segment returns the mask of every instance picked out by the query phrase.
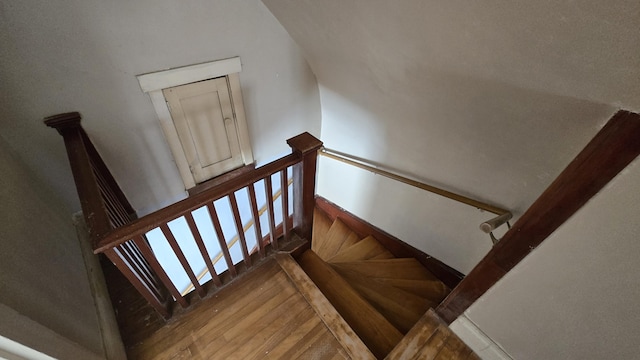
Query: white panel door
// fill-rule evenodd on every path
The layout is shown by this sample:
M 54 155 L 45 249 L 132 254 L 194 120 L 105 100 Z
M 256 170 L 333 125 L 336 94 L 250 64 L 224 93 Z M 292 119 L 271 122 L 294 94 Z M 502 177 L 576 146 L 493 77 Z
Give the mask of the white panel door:
M 169 107 L 174 124 L 191 172 L 196 183 L 200 183 L 211 178 L 244 165 L 238 137 L 237 122 L 234 115 L 226 76 L 225 77 L 164 89 L 163 93 Z

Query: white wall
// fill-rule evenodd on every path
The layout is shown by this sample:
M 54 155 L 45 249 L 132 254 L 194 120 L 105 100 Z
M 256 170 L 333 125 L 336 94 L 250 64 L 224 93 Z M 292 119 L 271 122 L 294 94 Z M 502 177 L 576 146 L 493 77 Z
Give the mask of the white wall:
M 241 57 L 243 68 L 240 77 L 253 152 L 257 162 L 267 161 L 289 150 L 284 140 L 306 130 L 320 136 L 320 106 L 316 80 L 297 47 L 287 33 L 260 1 L 198 0 L 185 3 L 166 0 L 120 1 L 77 0 L 43 1 L 27 0 L 2 4 L 0 12 L 0 92 L 0 134 L 18 154 L 21 159 L 58 192 L 75 211 L 79 209 L 61 138 L 41 123 L 43 117 L 61 112 L 80 111 L 83 116 L 83 125 L 135 208 L 141 213 L 146 213 L 185 196 L 184 188 L 148 97 L 139 87 L 136 75 L 166 69 L 237 56 Z
M 5 142 L 0 139 L 0 205 L 0 335 L 57 358 L 104 358 L 104 351 L 96 311 L 76 233 L 68 210 L 61 199 L 46 185 L 38 181 L 10 152 Z
M 337 0 L 317 1 L 262 0 L 301 47 L 319 81 L 322 108 L 322 139 L 327 147 L 373 161 L 432 184 L 507 208 L 519 216 L 587 143 L 619 106 L 640 110 L 640 88 L 636 80 L 640 75 L 637 53 L 639 3 L 627 1 L 601 3 L 597 1 L 536 3 L 520 1 L 494 5 L 458 1 L 440 2 L 409 0 L 396 2 L 359 0 L 346 2 Z M 366 219 L 382 219 L 384 229 L 464 272 L 469 271 L 487 250 L 485 242 L 469 238 L 469 232 L 460 230 L 459 208 L 405 200 L 415 199 L 412 190 L 360 178 L 356 170 L 329 169 L 321 165 L 319 193 L 340 205 L 366 199 L 368 207 L 360 206 L 355 213 Z M 468 221 L 477 227 L 477 221 L 471 214 Z M 349 194 L 340 187 L 353 186 Z M 428 219 L 443 219 L 436 225 Z M 401 215 L 394 210 L 404 207 Z
M 637 303 L 640 296 L 640 263 L 637 258 L 640 253 L 640 157 L 630 165 L 599 193 L 475 303 L 465 313 L 482 331 L 503 347 L 515 359 L 637 359 L 640 310 Z

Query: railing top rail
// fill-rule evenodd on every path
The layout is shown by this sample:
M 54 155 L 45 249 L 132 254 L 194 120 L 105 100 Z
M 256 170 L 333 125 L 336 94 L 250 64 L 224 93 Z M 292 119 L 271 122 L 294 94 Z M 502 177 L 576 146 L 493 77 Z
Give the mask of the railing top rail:
M 329 149 L 322 147 L 319 152 L 322 155 L 336 160 L 389 178 L 430 192 L 474 207 L 480 209 L 499 215 L 509 213 L 509 211 L 504 209 L 445 190 L 434 186 L 423 183 L 371 165 L 368 161 L 351 156 L 334 150 Z
M 293 153 L 228 181 L 217 186 L 190 197 L 133 221 L 126 225 L 113 230 L 97 243 L 94 249 L 94 253 L 100 253 L 110 248 L 117 246 L 134 237 L 145 233 L 161 225 L 203 206 L 208 203 L 216 200 L 258 181 L 279 171 L 302 161 L 302 155 Z

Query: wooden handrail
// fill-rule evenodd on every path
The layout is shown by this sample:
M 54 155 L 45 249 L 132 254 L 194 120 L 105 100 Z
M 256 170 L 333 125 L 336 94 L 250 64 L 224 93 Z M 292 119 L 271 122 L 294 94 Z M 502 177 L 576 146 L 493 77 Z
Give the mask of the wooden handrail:
M 509 213 L 508 210 L 473 199 L 418 181 L 408 178 L 386 170 L 370 165 L 370 162 L 333 150 L 322 147 L 319 151 L 320 155 L 369 171 L 406 184 L 447 198 L 461 203 L 499 215 Z
M 94 249 L 94 253 L 99 253 L 109 248 L 115 247 L 132 238 L 138 235 L 142 235 L 151 230 L 158 227 L 162 224 L 182 216 L 187 212 L 192 211 L 249 185 L 285 168 L 301 162 L 301 158 L 296 154 L 291 154 L 258 168 L 251 172 L 243 174 L 231 180 L 225 182 L 216 187 L 209 189 L 135 220 L 128 224 L 112 231 L 100 241 Z

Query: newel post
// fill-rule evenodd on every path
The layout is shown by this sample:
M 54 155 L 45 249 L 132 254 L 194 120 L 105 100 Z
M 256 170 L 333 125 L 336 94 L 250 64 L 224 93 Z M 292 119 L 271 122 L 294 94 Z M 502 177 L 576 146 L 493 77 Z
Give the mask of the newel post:
M 323 144 L 320 140 L 316 138 L 307 132 L 305 132 L 286 141 L 292 149 L 293 153 L 302 158 L 302 161 L 293 166 L 293 227 L 297 229 L 298 235 L 311 242 L 312 234 L 313 211 L 315 202 L 315 185 L 316 175 L 317 153 Z
M 92 168 L 90 157 L 84 142 L 83 130 L 80 124 L 81 120 L 81 116 L 77 111 L 46 117 L 43 122 L 48 126 L 56 129 L 62 136 L 64 141 L 85 220 L 91 237 L 94 244 L 103 236 L 111 230 L 110 222 L 95 175 Z

